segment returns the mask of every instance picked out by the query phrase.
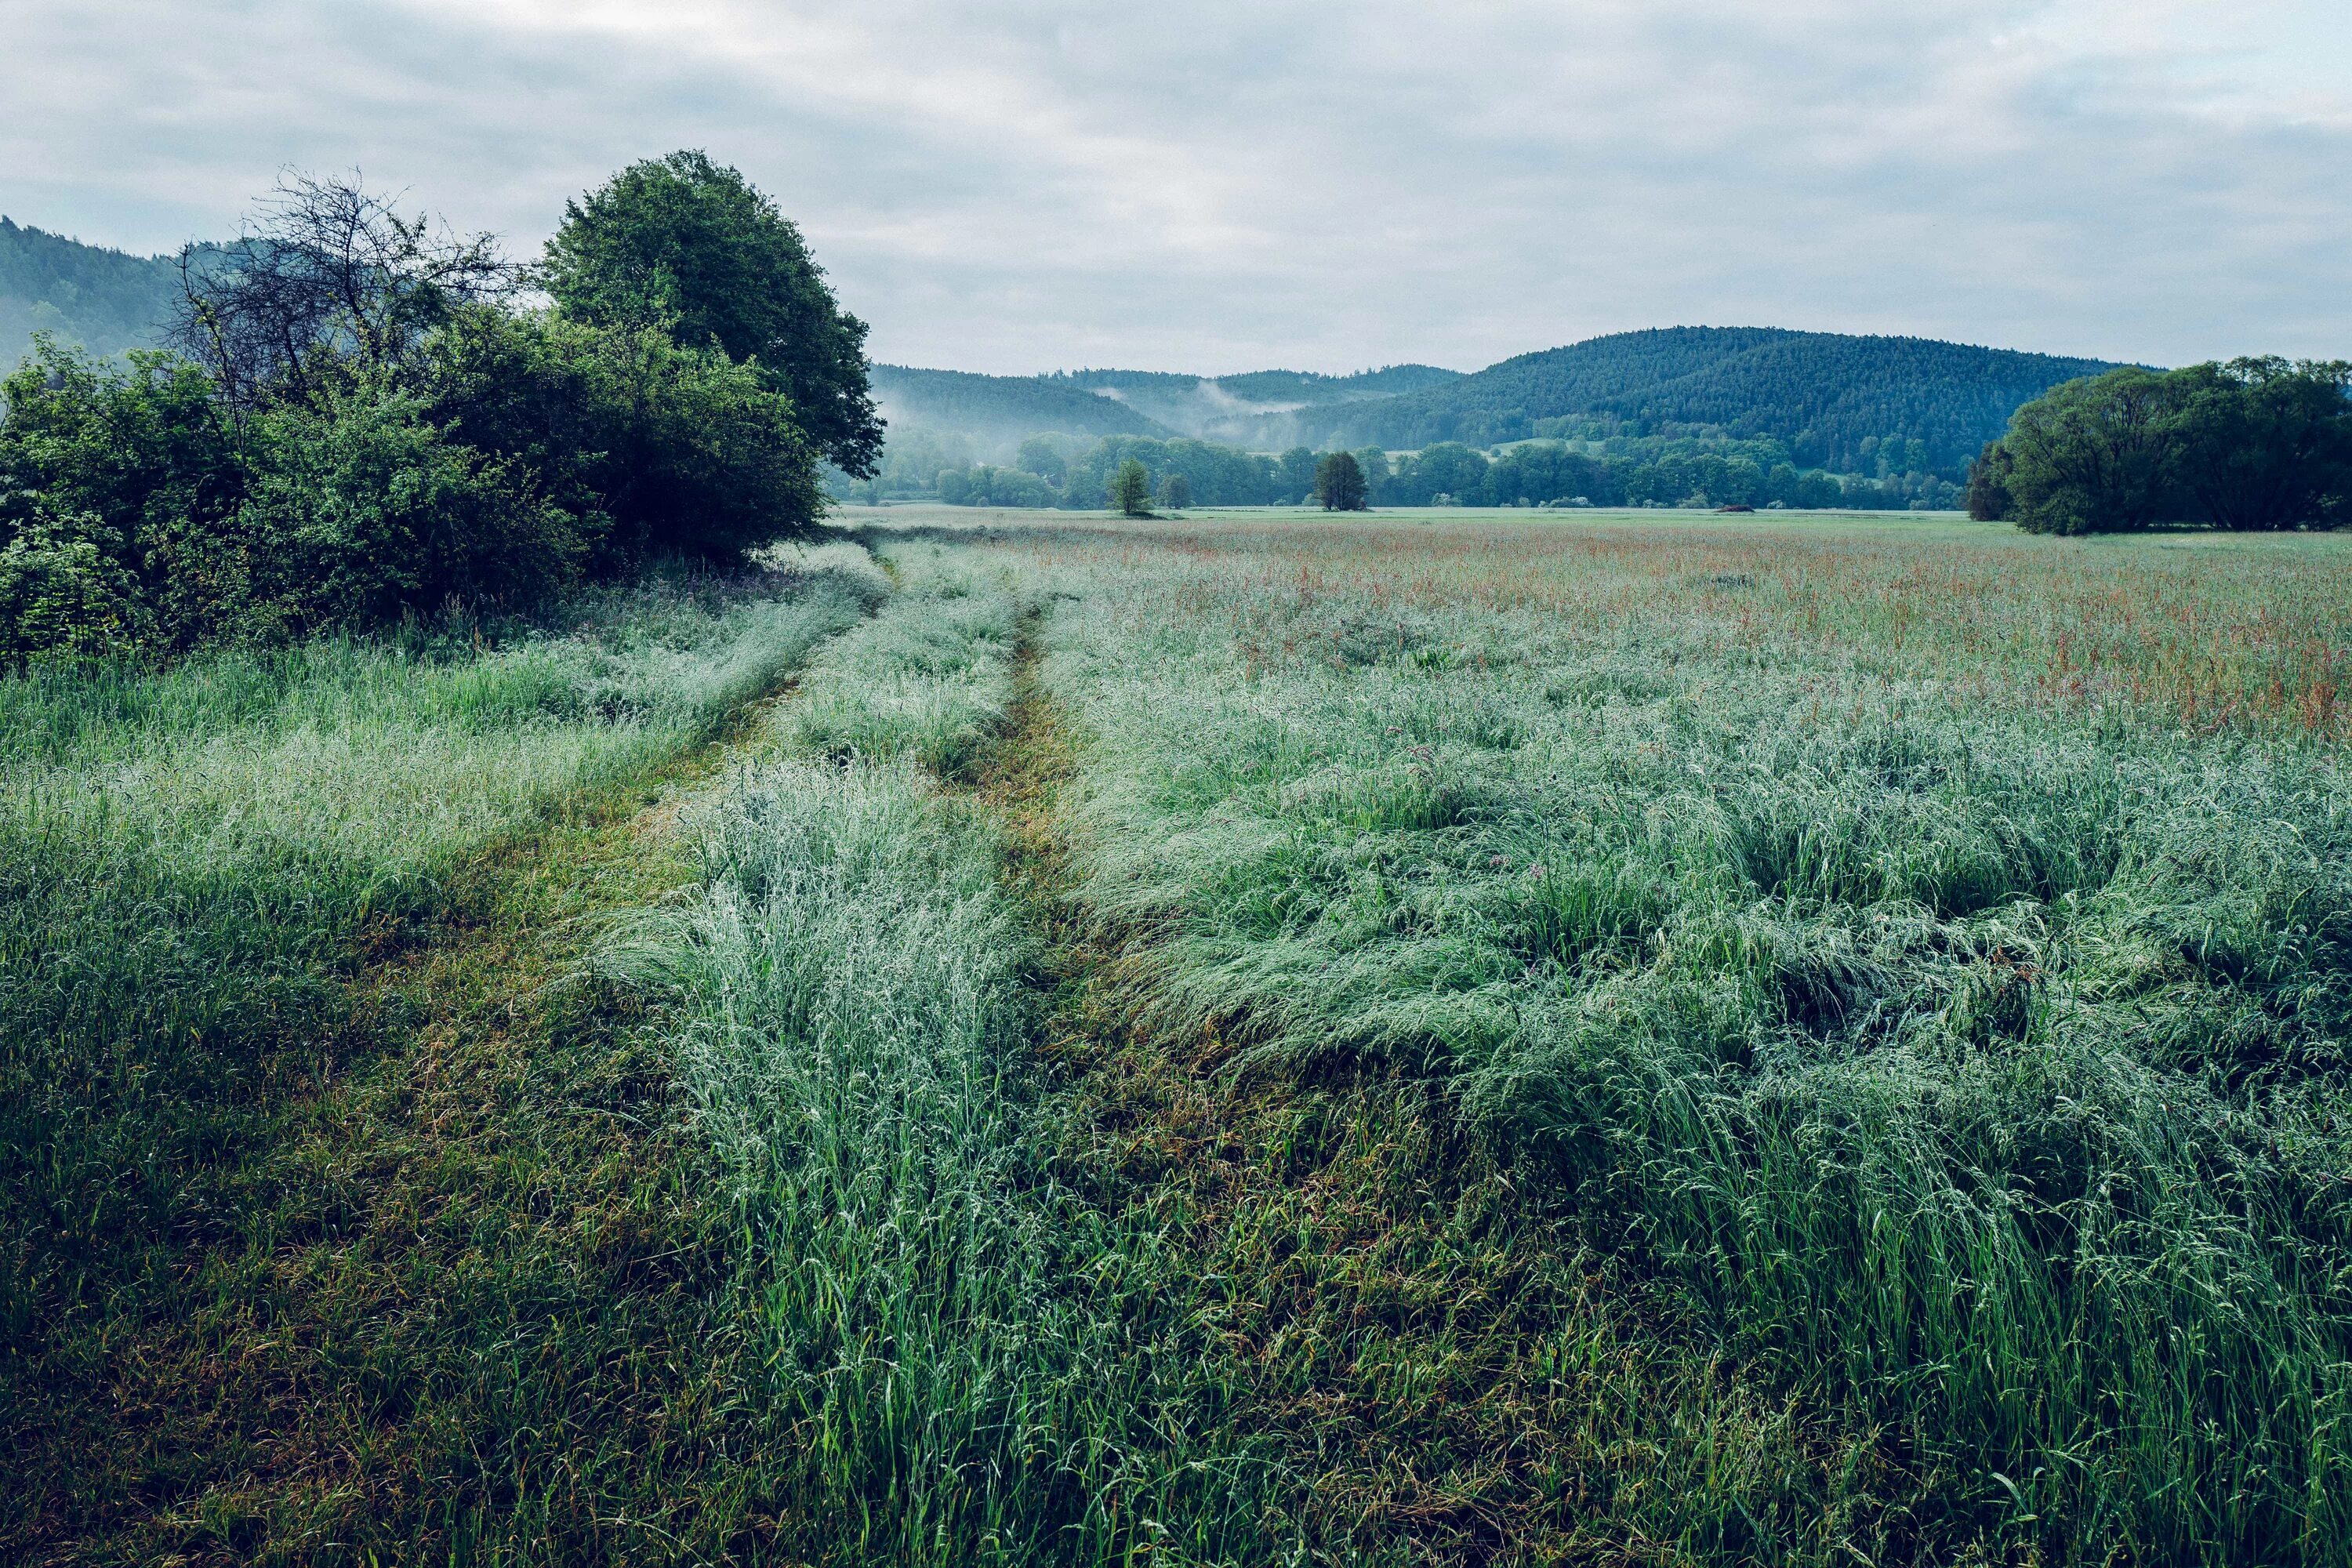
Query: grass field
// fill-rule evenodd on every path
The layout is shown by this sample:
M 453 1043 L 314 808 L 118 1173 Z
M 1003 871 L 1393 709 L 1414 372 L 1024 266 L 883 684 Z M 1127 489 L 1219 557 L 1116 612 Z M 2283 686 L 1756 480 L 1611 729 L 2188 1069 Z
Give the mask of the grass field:
M 571 635 L 9 685 L 8 1401 L 31 1478 L 1 1525 L 31 1560 L 926 1563 L 2352 1563 L 2352 783 L 2344 773 L 2352 540 L 2046 540 L 1946 516 L 1227 512 L 1150 521 L 896 507 L 844 514 L 881 572 L 831 555 L 789 587 L 614 608 Z

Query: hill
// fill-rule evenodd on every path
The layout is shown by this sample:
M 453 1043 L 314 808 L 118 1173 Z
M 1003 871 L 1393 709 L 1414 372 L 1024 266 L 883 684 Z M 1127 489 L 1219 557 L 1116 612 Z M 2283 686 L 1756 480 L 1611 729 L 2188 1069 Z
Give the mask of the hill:
M 877 364 L 874 384 L 893 425 L 963 437 L 1003 457 L 1031 435 L 1192 437 L 1268 450 L 1298 443 L 1297 411 L 1423 391 L 1459 378 L 1461 373 L 1423 365 L 1399 365 L 1339 376 L 1276 369 L 1214 378 L 1178 373 L 1091 369 L 1031 377 L 998 376 Z
M 1400 451 L 1453 440 L 1481 447 L 1540 437 L 1702 436 L 1781 441 L 1800 465 L 1845 472 L 1929 470 L 1954 477 L 2020 405 L 2061 382 L 2111 368 L 2106 363 L 1904 337 L 1856 336 L 1763 328 L 1683 327 L 1613 334 L 1507 360 L 1470 375 L 1424 364 L 1400 364 L 1343 376 L 1277 369 L 1221 377 L 1105 368 L 1014 377 L 876 364 L 873 385 L 893 426 L 966 439 L 982 454 L 1004 459 L 1030 435 L 1191 437 L 1258 450 L 1376 446 Z M 0 217 L 0 363 L 12 364 L 42 329 L 102 354 L 152 342 L 180 289 L 175 262 L 94 247 Z
M 1008 377 L 877 363 L 872 367 L 872 384 L 887 423 L 896 430 L 914 428 L 963 436 L 984 448 L 1010 448 L 1030 435 L 1051 432 L 1096 437 L 1117 435 L 1170 437 L 1179 433 L 1123 403 L 1070 384 L 1045 377 Z
M 154 343 L 156 324 L 165 319 L 181 289 L 177 266 L 171 258 L 144 258 L 82 243 L 0 216 L 0 363 L 10 367 L 29 349 L 32 334 L 45 330 L 101 355 Z
M 1108 370 L 1063 371 L 1045 379 L 1082 387 L 1124 404 L 1187 436 L 1267 449 L 1289 447 L 1299 440 L 1297 411 L 1398 396 L 1461 380 L 1462 373 L 1428 365 L 1402 364 L 1338 376 L 1276 369 L 1213 378 L 1181 374 Z
M 1895 466 L 1954 472 L 2004 427 L 2015 407 L 2061 382 L 2113 368 L 2105 362 L 1977 347 L 1926 339 L 1805 332 L 1777 329 L 1696 327 L 1624 332 L 1515 358 L 1465 377 L 1391 399 L 1302 412 L 1297 417 L 1307 444 L 1415 448 L 1445 439 L 1482 446 L 1543 436 L 1706 435 L 1781 440 L 1801 464 L 1841 470 L 1868 470 L 1889 437 L 1921 445 Z

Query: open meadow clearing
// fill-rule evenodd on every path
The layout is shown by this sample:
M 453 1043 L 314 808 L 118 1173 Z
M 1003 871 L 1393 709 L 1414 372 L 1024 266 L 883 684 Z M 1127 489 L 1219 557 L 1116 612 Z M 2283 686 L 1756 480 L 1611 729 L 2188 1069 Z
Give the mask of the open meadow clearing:
M 31 1560 L 921 1563 L 2300 1563 L 2352 1562 L 2352 785 L 2343 771 L 2352 542 L 2333 537 L 2048 539 L 1940 516 L 1234 512 L 1125 521 L 962 507 L 842 512 L 872 563 L 835 544 L 791 577 L 610 607 L 573 633 L 390 654 L 346 648 L 109 678 L 10 677 L 7 974 L 9 1429 L 37 1478 L 0 1526 Z

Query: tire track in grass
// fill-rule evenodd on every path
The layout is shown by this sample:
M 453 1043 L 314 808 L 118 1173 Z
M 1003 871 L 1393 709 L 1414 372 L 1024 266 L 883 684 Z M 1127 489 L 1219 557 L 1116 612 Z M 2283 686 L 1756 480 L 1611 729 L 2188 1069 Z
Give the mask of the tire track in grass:
M 374 949 L 348 984 L 349 1014 L 316 1043 L 310 1094 L 255 1131 L 273 1142 L 236 1213 L 214 1216 L 158 1301 L 93 1368 L 103 1403 L 59 1402 L 30 1470 L 45 1495 L 8 1534 L 32 1562 L 708 1561 L 757 1542 L 759 1483 L 746 1447 L 758 1430 L 741 1338 L 723 1311 L 727 1237 L 712 1231 L 696 1152 L 668 1116 L 669 1083 L 638 996 L 576 975 L 590 931 L 609 913 L 659 900 L 694 879 L 675 813 L 740 759 L 773 744 L 772 715 L 797 687 L 792 678 L 731 712 L 701 744 L 635 776 L 582 790 L 457 868 L 438 915 L 417 926 L 362 933 Z
M 692 1122 L 711 1143 L 740 1239 L 735 1290 L 748 1305 L 780 1444 L 772 1456 L 774 1549 L 784 1560 L 851 1563 L 1260 1563 L 1290 1559 L 1296 1530 L 1261 1506 L 1265 1466 L 1224 1444 L 1232 1426 L 1184 1313 L 1196 1283 L 1175 1279 L 1161 1245 L 1063 1180 L 1055 1155 L 1055 1100 L 1036 1058 L 1038 1022 L 1055 1004 L 1055 945 L 1038 940 L 1055 872 L 1049 805 L 1058 752 L 1040 742 L 1049 712 L 1035 679 L 1038 616 L 1006 616 L 958 593 L 909 601 L 827 661 L 795 728 L 801 754 L 753 771 L 700 823 L 707 877 L 698 896 L 647 917 L 608 954 L 611 970 L 677 999 L 668 1033 Z
M 1201 1283 L 1187 1309 L 1204 1352 L 1196 1372 L 1234 1424 L 1224 1446 L 1276 1448 L 1281 1512 L 1318 1561 L 1377 1563 L 1685 1561 L 1696 1558 L 1851 1563 L 1853 1541 L 1901 1557 L 1900 1500 L 1915 1482 L 1873 1433 L 1835 1433 L 1739 1371 L 1665 1294 L 1522 1186 L 1523 1174 L 1466 1131 L 1436 1087 L 1406 1078 L 1234 1079 L 1222 1070 L 1230 1047 L 1217 1033 L 1175 1040 L 1138 1023 L 1145 934 L 1109 930 L 1075 900 L 1068 803 L 1083 784 L 1085 742 L 1045 682 L 1036 617 L 1015 647 L 1013 703 L 971 787 L 1004 836 L 1008 880 L 1042 935 L 1037 983 L 1048 1001 L 1040 1048 L 1061 1083 L 1058 1173 L 1109 1217 L 1108 1231 L 1170 1237 L 1169 1278 Z M 1268 1557 L 1299 1539 L 1266 1532 Z

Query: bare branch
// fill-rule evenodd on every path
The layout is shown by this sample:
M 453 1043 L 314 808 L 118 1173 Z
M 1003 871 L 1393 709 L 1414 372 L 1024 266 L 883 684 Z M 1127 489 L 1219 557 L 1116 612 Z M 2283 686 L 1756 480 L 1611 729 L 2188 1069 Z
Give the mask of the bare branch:
M 461 236 L 398 212 L 396 200 L 370 195 L 357 174 L 323 178 L 289 170 L 236 242 L 224 247 L 189 247 L 180 257 L 184 300 L 172 332 L 174 342 L 206 367 L 233 407 L 246 409 L 277 399 L 314 404 L 339 375 L 400 373 L 423 336 L 465 304 L 504 297 L 516 287 L 516 270 L 499 256 L 491 235 Z

